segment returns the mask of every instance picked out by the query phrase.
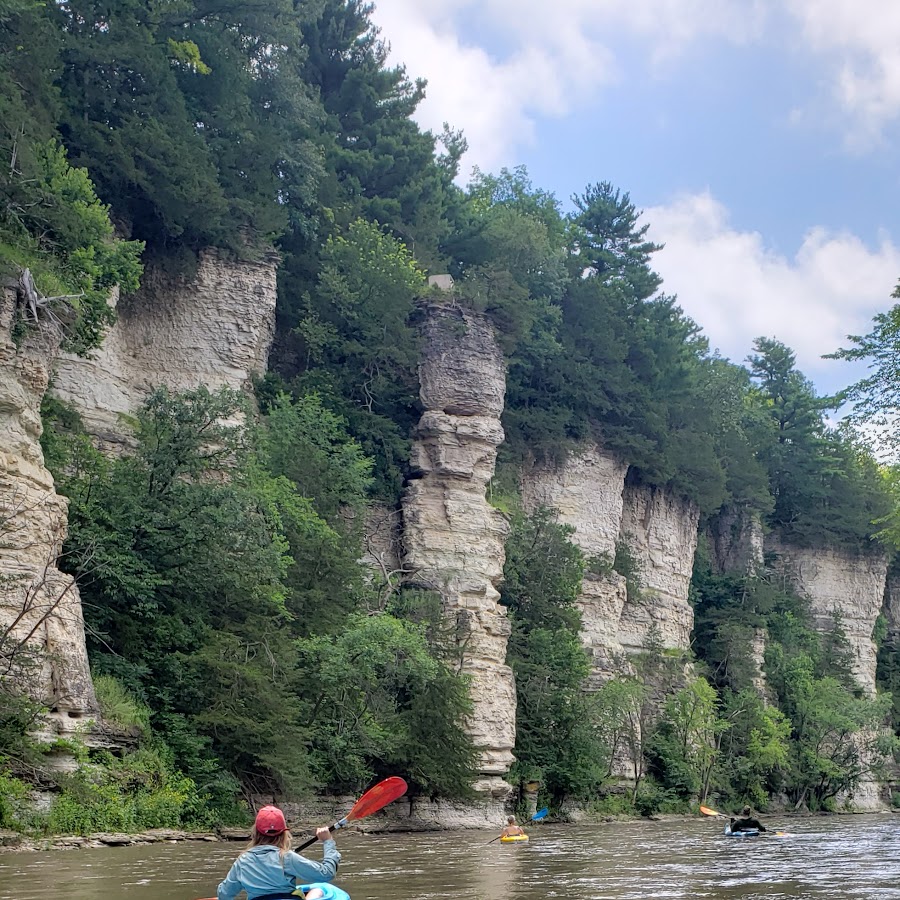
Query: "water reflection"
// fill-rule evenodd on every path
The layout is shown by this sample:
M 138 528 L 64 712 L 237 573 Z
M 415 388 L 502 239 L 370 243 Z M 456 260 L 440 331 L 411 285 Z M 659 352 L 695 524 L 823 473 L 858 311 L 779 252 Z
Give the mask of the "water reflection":
M 826 900 L 900 900 L 900 855 L 897 851 L 900 821 L 886 815 L 791 821 L 789 836 L 737 839 L 722 837 L 715 822 L 698 820 L 680 823 L 621 823 L 583 828 L 548 826 L 533 829 L 530 843 L 517 845 L 488 844 L 491 833 L 471 832 L 406 835 L 344 835 L 339 842 L 344 855 L 339 884 L 357 900 L 428 900 L 451 897 L 461 900 L 514 900 L 543 897 L 573 900 L 636 900 L 640 898 L 721 898 L 725 900 Z M 240 849 L 240 845 L 189 843 L 113 849 L 0 854 L 0 900 L 43 900 L 61 893 L 69 900 L 124 897 L 136 900 L 190 900 L 211 895 Z

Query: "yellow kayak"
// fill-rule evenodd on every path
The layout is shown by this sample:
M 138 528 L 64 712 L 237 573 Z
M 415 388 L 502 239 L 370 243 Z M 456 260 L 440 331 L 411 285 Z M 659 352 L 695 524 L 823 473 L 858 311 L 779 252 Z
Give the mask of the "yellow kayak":
M 528 835 L 515 835 L 511 836 L 504 836 L 500 838 L 500 843 L 507 843 L 526 842 L 529 840 Z

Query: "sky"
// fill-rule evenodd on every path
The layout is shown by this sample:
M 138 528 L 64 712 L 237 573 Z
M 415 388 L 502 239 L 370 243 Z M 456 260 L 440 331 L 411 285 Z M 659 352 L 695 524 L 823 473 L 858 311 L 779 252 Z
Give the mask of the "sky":
M 465 133 L 469 146 L 462 172 L 526 165 L 535 185 L 555 193 L 565 207 L 589 184 L 607 180 L 631 195 L 655 241 L 666 245 L 654 258 L 665 288 L 703 328 L 713 348 L 735 361 L 744 361 L 756 336 L 777 337 L 795 350 L 799 365 L 822 393 L 832 393 L 864 374 L 864 367 L 821 358 L 846 343 L 846 335 L 867 333 L 873 315 L 890 307 L 900 264 L 900 0 L 375 0 L 374 20 L 391 48 L 391 61 L 405 66 L 410 77 L 428 79 L 427 95 L 416 118 L 437 134 L 445 122 Z

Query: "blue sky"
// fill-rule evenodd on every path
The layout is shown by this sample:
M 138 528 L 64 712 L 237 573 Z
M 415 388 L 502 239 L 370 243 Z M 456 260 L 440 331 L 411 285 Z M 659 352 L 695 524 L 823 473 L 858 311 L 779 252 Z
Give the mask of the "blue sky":
M 655 257 L 667 289 L 704 328 L 712 345 L 734 360 L 743 359 L 757 334 L 775 335 L 796 349 L 801 366 L 824 393 L 842 387 L 861 370 L 819 358 L 840 344 L 844 335 L 867 330 L 873 313 L 887 308 L 900 269 L 900 2 L 889 0 L 547 0 L 377 0 L 375 19 L 392 48 L 392 58 L 429 82 L 428 96 L 418 115 L 422 125 L 438 131 L 445 120 L 466 133 L 471 148 L 464 164 L 494 171 L 503 166 L 526 165 L 536 185 L 554 191 L 567 207 L 570 196 L 593 181 L 608 180 L 629 192 L 665 249 Z

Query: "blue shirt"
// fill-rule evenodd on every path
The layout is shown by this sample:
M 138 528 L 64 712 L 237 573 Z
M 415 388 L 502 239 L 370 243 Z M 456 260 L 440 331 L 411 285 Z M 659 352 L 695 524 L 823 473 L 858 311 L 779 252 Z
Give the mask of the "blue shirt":
M 236 860 L 228 874 L 217 890 L 217 900 L 233 900 L 243 888 L 247 893 L 248 900 L 267 894 L 292 892 L 298 883 L 329 881 L 334 878 L 341 858 L 334 840 L 326 840 L 324 844 L 324 854 L 322 863 L 314 862 L 292 851 L 286 851 L 282 857 L 277 847 L 270 845 L 259 845 L 246 851 Z

